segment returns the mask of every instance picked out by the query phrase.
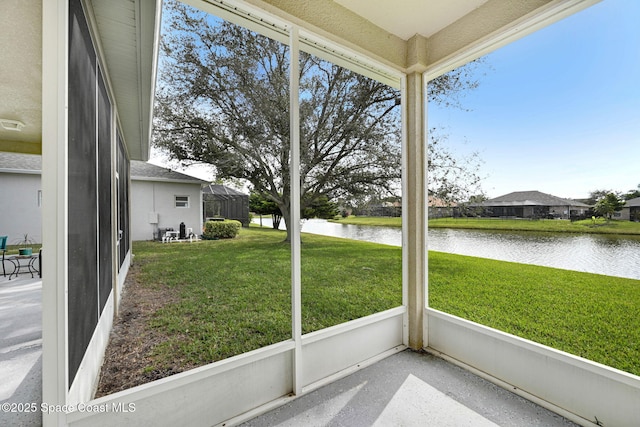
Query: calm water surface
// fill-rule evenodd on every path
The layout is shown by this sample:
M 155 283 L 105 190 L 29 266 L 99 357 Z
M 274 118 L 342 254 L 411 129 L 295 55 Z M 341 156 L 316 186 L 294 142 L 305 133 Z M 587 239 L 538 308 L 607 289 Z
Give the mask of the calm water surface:
M 480 230 L 429 229 L 428 246 L 429 250 L 559 268 L 615 276 L 640 279 L 640 236 L 583 235 L 527 232 L 504 232 Z M 401 228 L 351 225 L 331 223 L 324 220 L 313 219 L 303 221 L 302 232 L 402 246 Z M 271 225 L 270 219 L 263 218 L 263 225 Z

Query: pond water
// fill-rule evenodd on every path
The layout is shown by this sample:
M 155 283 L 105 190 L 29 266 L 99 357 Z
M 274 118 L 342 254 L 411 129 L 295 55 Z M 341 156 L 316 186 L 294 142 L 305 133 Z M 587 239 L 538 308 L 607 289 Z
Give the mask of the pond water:
M 640 236 L 621 236 L 526 232 L 510 232 L 479 230 L 429 229 L 428 240 L 429 250 L 544 266 L 636 279 L 640 280 Z M 303 221 L 302 232 L 401 246 L 402 242 L 401 228 L 392 227 L 364 226 L 332 223 L 324 220 L 313 219 Z M 263 217 L 263 225 L 270 226 L 271 220 Z

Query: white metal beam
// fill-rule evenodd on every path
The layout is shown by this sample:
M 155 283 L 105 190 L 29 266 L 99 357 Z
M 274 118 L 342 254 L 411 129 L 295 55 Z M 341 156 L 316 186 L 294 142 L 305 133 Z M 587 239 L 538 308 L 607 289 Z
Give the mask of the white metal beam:
M 301 278 L 300 197 L 300 128 L 299 105 L 299 45 L 298 28 L 293 26 L 290 33 L 290 149 L 290 186 L 291 190 L 290 199 L 290 212 L 291 224 L 287 224 L 291 231 L 291 275 L 292 297 L 292 330 L 295 347 L 293 361 L 294 365 L 293 374 L 293 389 L 295 394 L 300 394 L 302 390 L 302 348 L 301 337 L 302 333 L 301 318 Z
M 68 38 L 68 0 L 42 0 L 42 66 L 45 71 L 42 80 L 42 181 L 43 195 L 42 218 L 47 223 L 42 226 L 43 234 L 42 320 L 43 354 L 42 365 L 43 379 L 43 402 L 52 405 L 64 405 L 67 399 L 68 385 L 67 346 L 67 305 L 66 301 L 67 265 L 67 223 L 68 202 L 67 187 L 67 100 Z M 64 425 L 65 413 L 59 412 L 43 412 L 43 424 L 48 425 Z

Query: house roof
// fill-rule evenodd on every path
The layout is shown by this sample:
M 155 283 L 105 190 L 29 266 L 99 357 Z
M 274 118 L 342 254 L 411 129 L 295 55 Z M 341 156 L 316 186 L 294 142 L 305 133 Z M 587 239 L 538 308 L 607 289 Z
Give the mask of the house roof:
M 440 198 L 439 198 L 432 196 L 428 196 L 428 206 L 431 207 L 453 207 L 457 206 L 457 203 L 453 202 L 449 202 Z
M 176 182 L 200 184 L 200 185 L 208 183 L 198 178 L 145 162 L 132 160 L 131 163 L 131 176 L 132 180 L 162 181 L 169 182 Z M 0 172 L 41 174 L 42 163 L 42 159 L 40 155 L 25 154 L 5 152 L 0 152 Z
M 210 184 L 202 188 L 203 194 L 210 194 L 218 196 L 232 197 L 237 196 L 242 196 L 249 197 L 246 194 L 232 188 L 223 185 L 217 184 Z
M 486 206 L 564 206 L 589 207 L 587 204 L 573 200 L 558 197 L 537 191 L 520 191 L 506 194 L 483 202 L 479 205 Z
M 624 207 L 640 207 L 640 197 L 638 197 L 626 201 Z
M 131 159 L 148 160 L 151 137 L 153 104 L 155 89 L 156 65 L 159 42 L 161 13 L 161 0 L 90 0 L 91 7 L 97 26 L 97 31 L 105 58 L 107 71 L 118 107 L 121 126 Z
M 149 163 L 141 161 L 131 160 L 131 179 L 141 181 L 153 181 L 176 182 L 204 184 L 208 182 L 198 178 Z
M 0 172 L 25 173 L 40 174 L 42 167 L 41 155 L 23 154 L 4 152 L 0 152 Z

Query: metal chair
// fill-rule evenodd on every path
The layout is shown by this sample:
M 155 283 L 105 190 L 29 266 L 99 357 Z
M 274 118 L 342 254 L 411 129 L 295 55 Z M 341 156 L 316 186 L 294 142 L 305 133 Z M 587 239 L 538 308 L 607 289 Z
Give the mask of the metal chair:
M 4 263 L 8 236 L 0 236 L 0 251 L 2 251 L 2 261 L 3 277 L 6 277 L 6 272 Z

